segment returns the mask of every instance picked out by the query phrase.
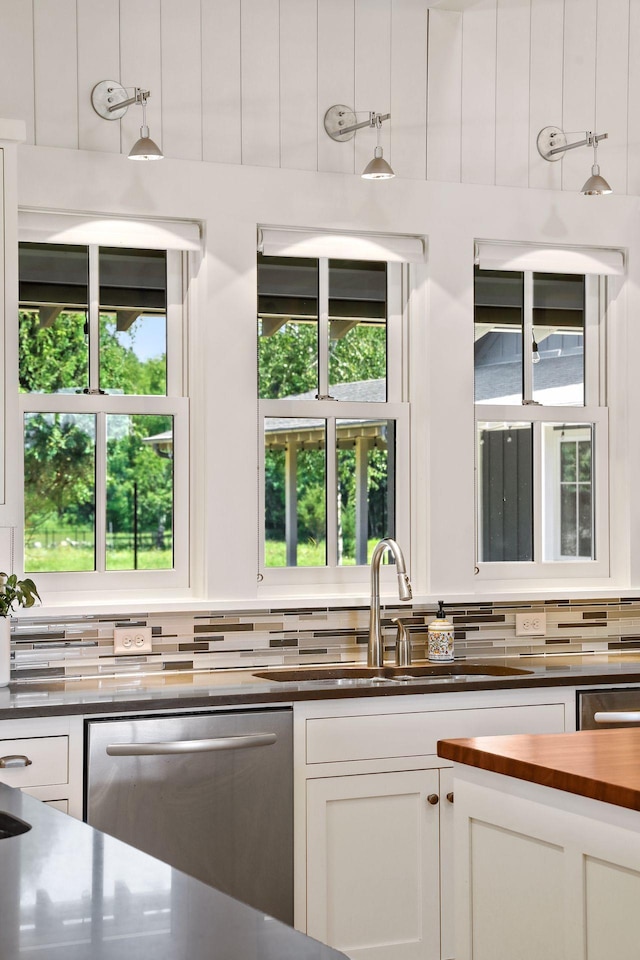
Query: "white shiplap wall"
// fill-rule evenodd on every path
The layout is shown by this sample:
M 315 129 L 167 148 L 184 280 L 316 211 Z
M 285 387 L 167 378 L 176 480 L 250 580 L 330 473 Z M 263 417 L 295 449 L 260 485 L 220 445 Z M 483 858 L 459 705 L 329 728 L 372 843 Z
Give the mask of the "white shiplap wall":
M 541 159 L 535 146 L 540 128 L 552 124 L 578 134 L 590 128 L 609 133 L 609 140 L 601 145 L 599 158 L 604 173 L 619 194 L 640 192 L 638 100 L 640 95 L 640 72 L 636 64 L 640 53 L 640 0 L 460 0 L 461 14 L 441 9 L 431 12 L 429 40 L 430 121 L 428 128 L 428 152 L 439 177 L 473 183 L 578 190 L 589 173 L 591 158 L 585 149 L 568 153 L 562 162 L 549 163 Z M 430 105 L 443 92 L 449 109 L 444 112 L 441 103 Z M 454 156 L 459 138 L 459 159 Z M 430 123 L 437 115 L 439 124 Z
M 141 112 L 133 108 L 121 122 L 107 123 L 94 114 L 88 97 L 95 82 L 109 77 L 151 89 L 148 122 L 168 157 L 322 171 L 357 172 L 369 160 L 375 135 L 366 129 L 348 144 L 334 143 L 323 131 L 324 110 L 335 102 L 392 113 L 392 122 L 383 126 L 383 145 L 399 177 L 576 190 L 589 173 L 590 156 L 583 149 L 569 154 L 562 163 L 548 164 L 537 155 L 535 140 L 540 127 L 553 123 L 571 131 L 606 130 L 610 136 L 600 149 L 601 168 L 618 193 L 640 193 L 640 0 L 417 0 L 13 0 L 0 0 L 0 116 L 24 118 L 30 142 L 41 145 L 126 153 L 137 135 Z

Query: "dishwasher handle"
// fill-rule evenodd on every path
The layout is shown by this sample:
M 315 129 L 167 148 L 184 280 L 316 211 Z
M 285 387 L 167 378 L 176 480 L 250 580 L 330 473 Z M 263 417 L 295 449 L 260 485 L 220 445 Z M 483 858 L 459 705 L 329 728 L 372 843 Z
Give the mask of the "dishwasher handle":
M 596 711 L 593 718 L 595 723 L 601 724 L 624 723 L 640 723 L 640 711 L 637 710 L 633 711 Z
M 221 737 L 197 740 L 171 741 L 161 742 L 119 743 L 109 744 L 106 748 L 106 753 L 111 756 L 152 756 L 178 754 L 185 754 L 242 749 L 272 745 L 277 742 L 277 736 L 274 732 L 239 736 Z

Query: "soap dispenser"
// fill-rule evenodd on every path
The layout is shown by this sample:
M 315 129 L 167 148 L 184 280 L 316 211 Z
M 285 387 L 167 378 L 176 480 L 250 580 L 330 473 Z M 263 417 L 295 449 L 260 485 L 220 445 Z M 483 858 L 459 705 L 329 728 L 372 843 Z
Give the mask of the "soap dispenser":
M 443 601 L 439 601 L 438 611 L 436 617 L 428 626 L 428 660 L 439 662 L 452 662 L 454 658 L 454 625 L 446 618 Z

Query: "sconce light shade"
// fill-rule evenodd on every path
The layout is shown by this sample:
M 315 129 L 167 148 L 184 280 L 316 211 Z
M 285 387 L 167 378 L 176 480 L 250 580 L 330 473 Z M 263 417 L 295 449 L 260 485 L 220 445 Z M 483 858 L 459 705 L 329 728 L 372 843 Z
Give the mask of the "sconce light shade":
M 127 157 L 132 160 L 147 161 L 163 159 L 163 154 L 160 148 L 148 135 L 149 132 L 148 127 L 141 127 L 141 136 L 133 145 Z
M 383 156 L 383 150 L 381 146 L 376 146 L 373 159 L 367 165 L 361 175 L 362 179 L 370 179 L 374 180 L 385 179 L 390 179 L 395 177 L 395 173 Z
M 582 194 L 588 196 L 596 196 L 610 194 L 613 192 L 607 181 L 600 175 L 599 166 L 595 163 L 592 167 L 592 173 L 581 189 Z

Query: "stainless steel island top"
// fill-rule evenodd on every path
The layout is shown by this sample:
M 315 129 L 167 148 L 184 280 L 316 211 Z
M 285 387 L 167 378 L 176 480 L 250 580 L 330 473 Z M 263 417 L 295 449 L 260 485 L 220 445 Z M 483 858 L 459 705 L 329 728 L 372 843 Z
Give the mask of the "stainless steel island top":
M 0 955 L 3 960 L 32 957 L 54 960 L 189 960 L 342 960 L 344 955 L 324 945 L 129 846 L 0 783 L 0 809 L 30 824 L 31 829 L 19 836 L 0 838 Z

